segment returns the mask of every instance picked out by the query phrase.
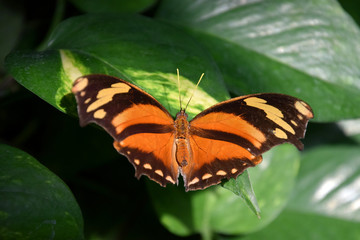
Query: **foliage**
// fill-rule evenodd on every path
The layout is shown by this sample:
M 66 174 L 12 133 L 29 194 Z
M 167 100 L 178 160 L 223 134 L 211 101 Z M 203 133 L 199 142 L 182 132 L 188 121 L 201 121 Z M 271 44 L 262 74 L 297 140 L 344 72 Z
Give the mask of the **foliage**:
M 6 58 L 0 88 L 1 141 L 25 150 L 35 157 L 52 172 L 22 151 L 3 145 L 0 153 L 1 175 L 0 226 L 0 235 L 14 240 L 17 233 L 29 238 L 38 231 L 51 231 L 51 237 L 61 239 L 65 233 L 70 234 L 69 239 L 83 239 L 81 213 L 70 191 L 54 173 L 69 185 L 82 210 L 85 222 L 85 236 L 91 239 L 144 238 L 151 233 L 153 238 L 197 238 L 199 233 L 203 239 L 259 239 L 263 238 L 286 239 L 338 239 L 346 234 L 348 239 L 359 237 L 360 195 L 360 163 L 358 121 L 347 131 L 348 123 L 342 120 L 360 117 L 360 32 L 358 27 L 335 0 L 294 1 L 278 0 L 268 1 L 190 0 L 144 1 L 89 1 L 73 0 L 66 3 L 60 0 L 54 6 L 52 22 L 41 25 L 49 28 L 49 35 L 35 30 L 36 38 L 29 35 L 29 25 L 20 23 L 26 16 L 23 11 L 5 3 L 1 10 L 14 30 L 4 36 L 1 53 L 9 51 L 21 31 L 25 36 Z M 313 107 L 315 118 L 310 124 L 305 141 L 305 151 L 301 154 L 292 146 L 286 144 L 275 148 L 265 154 L 263 163 L 244 174 L 235 181 L 201 191 L 185 193 L 183 186 L 170 186 L 163 188 L 143 177 L 139 182 L 134 178 L 132 166 L 112 149 L 111 138 L 98 129 L 89 127 L 80 130 L 76 117 L 76 104 L 70 89 L 75 78 L 88 73 L 103 73 L 120 77 L 136 84 L 154 96 L 174 115 L 179 110 L 176 69 L 180 69 L 182 99 L 188 99 L 200 74 L 204 72 L 205 76 L 188 109 L 190 117 L 217 102 L 239 95 L 258 92 L 281 92 L 301 98 Z M 43 197 L 52 201 L 57 208 L 50 209 Z M 71 222 L 61 214 L 66 211 L 72 216 Z M 28 185 L 16 185 L 15 179 L 23 181 Z M 19 217 L 29 216 L 28 225 Z M 28 201 L 29 205 L 18 206 L 22 201 Z M 26 187 L 32 194 L 23 195 Z M 9 189 L 16 189 L 19 193 L 14 195 Z M 51 225 L 48 219 L 56 220 L 56 224 Z M 17 80 L 16 84 L 6 74 Z M 244 201 L 232 192 L 244 197 Z M 3 25 L 1 31 L 7 31 Z

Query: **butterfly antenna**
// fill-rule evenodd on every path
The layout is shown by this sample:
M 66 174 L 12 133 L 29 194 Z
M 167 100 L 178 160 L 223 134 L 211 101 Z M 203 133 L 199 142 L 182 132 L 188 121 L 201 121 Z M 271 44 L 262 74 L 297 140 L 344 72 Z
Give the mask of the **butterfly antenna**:
M 195 89 L 194 89 L 192 94 L 186 105 L 185 109 L 183 110 L 185 111 L 191 100 L 196 90 L 202 79 L 204 75 L 204 74 L 203 72 L 199 79 L 197 85 L 196 83 Z
M 179 70 L 177 67 L 177 75 L 178 85 L 179 97 L 180 111 L 182 108 L 181 96 L 180 87 L 180 81 L 179 74 Z

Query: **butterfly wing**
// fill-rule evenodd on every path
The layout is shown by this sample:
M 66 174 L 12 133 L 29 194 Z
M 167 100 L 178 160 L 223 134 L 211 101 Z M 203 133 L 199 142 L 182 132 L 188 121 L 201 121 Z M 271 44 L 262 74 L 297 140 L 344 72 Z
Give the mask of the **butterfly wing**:
M 114 147 L 122 154 L 126 156 L 136 169 L 135 174 L 138 178 L 142 175 L 146 175 L 153 180 L 164 186 L 168 183 L 177 183 L 178 175 L 178 165 L 173 161 L 174 127 L 174 120 L 165 108 L 156 100 L 150 95 L 134 85 L 117 78 L 105 75 L 94 75 L 82 76 L 75 81 L 72 90 L 75 95 L 78 105 L 78 112 L 81 127 L 93 121 L 94 122 L 104 128 L 114 139 Z
M 207 187 L 218 183 L 224 178 L 235 178 L 247 168 L 256 165 L 262 161 L 261 154 L 268 150 L 276 145 L 286 142 L 293 143 L 300 151 L 304 145 L 298 140 L 304 137 L 308 120 L 312 118 L 313 114 L 310 106 L 301 100 L 287 95 L 279 94 L 266 93 L 264 94 L 254 94 L 231 99 L 215 105 L 202 112 L 193 119 L 190 123 L 190 142 L 193 162 L 188 166 L 184 167 L 181 172 L 185 180 L 185 186 L 187 190 L 203 189 Z

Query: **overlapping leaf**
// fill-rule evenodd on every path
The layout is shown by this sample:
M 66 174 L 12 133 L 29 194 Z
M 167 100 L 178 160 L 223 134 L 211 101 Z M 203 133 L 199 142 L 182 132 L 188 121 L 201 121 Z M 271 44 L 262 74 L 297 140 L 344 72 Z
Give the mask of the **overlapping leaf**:
M 228 86 L 236 94 L 259 92 L 279 92 L 297 96 L 309 102 L 315 110 L 315 120 L 330 121 L 360 116 L 357 106 L 360 101 L 360 32 L 357 26 L 341 8 L 336 1 L 317 0 L 304 2 L 300 0 L 292 1 L 283 0 L 267 1 L 224 1 L 188 0 L 182 1 L 170 0 L 163 3 L 157 17 L 185 27 L 201 42 L 206 45 L 220 68 Z

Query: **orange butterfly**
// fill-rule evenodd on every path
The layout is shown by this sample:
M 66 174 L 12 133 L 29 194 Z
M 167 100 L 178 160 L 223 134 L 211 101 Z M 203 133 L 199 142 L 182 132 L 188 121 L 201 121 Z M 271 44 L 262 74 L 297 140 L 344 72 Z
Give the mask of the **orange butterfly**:
M 181 109 L 174 120 L 168 111 L 153 97 L 136 86 L 123 80 L 111 76 L 94 74 L 81 77 L 76 80 L 72 89 L 78 104 L 78 111 L 81 127 L 93 121 L 103 127 L 114 139 L 114 147 L 120 153 L 126 156 L 136 169 L 135 175 L 138 179 L 143 174 L 165 187 L 167 183 L 177 184 L 179 173 L 183 176 L 186 191 L 202 189 L 220 183 L 223 178 L 235 178 L 247 168 L 259 164 L 262 160 L 261 154 L 278 144 L 290 142 L 300 150 L 304 147 L 299 139 L 304 137 L 308 120 L 314 117 L 310 106 L 301 100 L 287 95 L 271 93 L 252 94 L 231 99 L 217 104 L 203 111 L 189 122 L 185 110 Z

